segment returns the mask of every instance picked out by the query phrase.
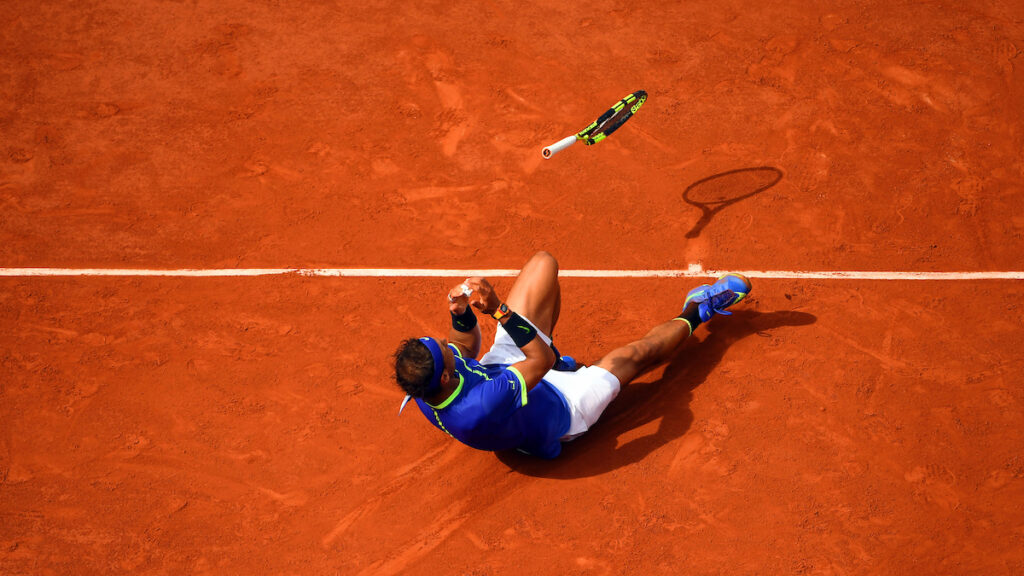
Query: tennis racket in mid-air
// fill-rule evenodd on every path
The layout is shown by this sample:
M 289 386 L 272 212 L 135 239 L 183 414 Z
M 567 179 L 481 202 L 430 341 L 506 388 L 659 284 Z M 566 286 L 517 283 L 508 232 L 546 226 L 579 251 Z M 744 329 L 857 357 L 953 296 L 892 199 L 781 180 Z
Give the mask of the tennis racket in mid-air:
M 647 100 L 647 92 L 640 90 L 625 97 L 604 113 L 598 119 L 576 134 L 565 138 L 543 149 L 542 154 L 545 159 L 549 159 L 555 154 L 565 149 L 579 141 L 583 141 L 587 145 L 593 145 L 604 139 L 624 124 L 641 106 Z

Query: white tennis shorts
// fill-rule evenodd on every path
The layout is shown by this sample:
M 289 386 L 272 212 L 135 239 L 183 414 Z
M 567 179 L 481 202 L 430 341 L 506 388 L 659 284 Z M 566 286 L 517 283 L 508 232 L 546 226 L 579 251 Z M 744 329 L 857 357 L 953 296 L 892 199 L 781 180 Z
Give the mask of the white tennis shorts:
M 560 439 L 564 442 L 572 440 L 586 432 L 596 422 L 612 400 L 617 396 L 621 388 L 620 382 L 613 374 L 602 368 L 595 366 L 585 366 L 574 372 L 550 371 L 542 378 L 556 388 L 566 400 L 570 408 L 571 420 L 569 431 Z M 483 364 L 513 364 L 524 360 L 525 356 L 502 326 L 498 324 L 494 343 L 491 348 L 479 361 Z M 550 346 L 552 339 L 537 328 L 538 335 Z M 525 319 L 536 329 L 531 320 Z

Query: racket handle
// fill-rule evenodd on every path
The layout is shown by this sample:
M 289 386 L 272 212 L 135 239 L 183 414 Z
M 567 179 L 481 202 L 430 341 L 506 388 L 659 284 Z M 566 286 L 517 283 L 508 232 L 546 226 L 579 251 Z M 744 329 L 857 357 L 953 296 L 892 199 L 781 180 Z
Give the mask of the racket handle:
M 547 147 L 542 150 L 542 155 L 545 159 L 549 159 L 555 154 L 567 148 L 575 143 L 578 139 L 576 135 L 572 135 L 561 140 Z

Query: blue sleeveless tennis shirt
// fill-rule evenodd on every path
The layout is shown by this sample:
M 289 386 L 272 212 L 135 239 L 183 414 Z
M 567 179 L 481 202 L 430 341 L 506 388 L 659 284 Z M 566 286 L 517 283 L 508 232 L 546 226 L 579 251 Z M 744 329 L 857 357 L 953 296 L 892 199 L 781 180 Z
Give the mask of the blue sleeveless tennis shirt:
M 569 406 L 560 392 L 544 380 L 528 392 L 523 377 L 515 368 L 504 365 L 482 365 L 477 360 L 463 358 L 455 345 L 449 344 L 455 355 L 455 367 L 459 382 L 456 390 L 441 405 L 433 406 L 421 399 L 415 399 L 421 411 L 433 425 L 458 440 L 476 449 L 492 451 L 511 449 L 520 449 L 541 458 L 556 458 L 561 452 L 560 438 L 568 432 L 571 420 Z

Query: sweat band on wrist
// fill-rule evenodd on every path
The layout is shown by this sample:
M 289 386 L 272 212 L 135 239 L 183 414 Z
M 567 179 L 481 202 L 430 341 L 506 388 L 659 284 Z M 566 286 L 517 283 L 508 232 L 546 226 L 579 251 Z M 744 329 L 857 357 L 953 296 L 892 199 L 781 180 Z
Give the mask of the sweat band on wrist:
M 477 319 L 471 307 L 467 306 L 465 311 L 461 315 L 457 315 L 453 312 L 451 312 L 452 324 L 454 330 L 465 333 L 470 332 L 477 326 Z
M 527 321 L 515 312 L 512 312 L 507 315 L 507 320 L 503 323 L 503 327 L 518 347 L 522 348 L 531 342 L 537 335 L 537 330 Z

